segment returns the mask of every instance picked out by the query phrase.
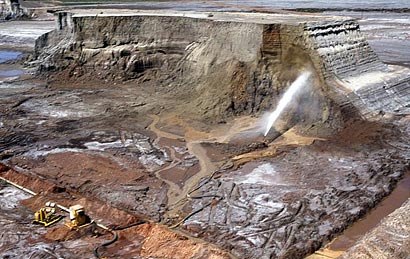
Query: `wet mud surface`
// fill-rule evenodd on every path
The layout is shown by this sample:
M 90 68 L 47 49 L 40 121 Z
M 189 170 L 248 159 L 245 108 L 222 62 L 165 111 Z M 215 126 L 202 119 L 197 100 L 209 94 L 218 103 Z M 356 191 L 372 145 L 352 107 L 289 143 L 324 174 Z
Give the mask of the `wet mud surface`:
M 297 147 L 274 158 L 265 158 L 264 161 L 248 163 L 238 170 L 215 177 L 198 189 L 193 196 L 203 197 L 190 200 L 187 204 L 193 211 L 203 209 L 185 221 L 184 227 L 200 236 L 206 235 L 209 240 L 217 240 L 224 243 L 227 249 L 232 249 L 234 254 L 240 254 L 250 258 L 256 255 L 262 258 L 276 256 L 287 258 L 302 258 L 306 249 L 314 249 L 318 242 L 323 242 L 322 236 L 332 237 L 332 231 L 340 231 L 345 228 L 345 224 L 361 216 L 394 186 L 407 166 L 396 150 L 381 149 L 372 151 L 366 148 L 367 152 L 355 150 L 355 146 L 344 147 L 327 143 L 318 143 L 307 147 Z
M 96 197 L 103 202 L 137 216 L 174 226 L 195 237 L 203 238 L 211 243 L 218 244 L 235 255 L 247 258 L 277 256 L 288 258 L 299 257 L 313 251 L 362 215 L 392 190 L 407 168 L 405 153 L 398 151 L 397 146 L 407 151 L 407 143 L 396 125 L 365 122 L 354 122 L 343 132 L 331 139 L 316 139 L 300 141 L 296 135 L 286 134 L 270 144 L 218 143 L 218 139 L 226 139 L 226 132 L 232 125 L 219 125 L 223 130 L 210 132 L 187 128 L 175 130 L 165 110 L 156 116 L 156 103 L 151 105 L 148 97 L 144 99 L 145 105 L 139 105 L 138 99 L 144 94 L 129 86 L 118 86 L 115 90 L 111 88 L 68 89 L 16 81 L 5 87 L 2 102 L 1 153 L 3 161 L 17 169 L 85 197 Z M 111 251 L 129 246 L 125 244 L 114 246 Z
M 349 228 L 340 236 L 329 245 L 329 249 L 336 251 L 345 251 L 354 246 L 358 239 L 378 225 L 382 219 L 404 204 L 410 196 L 410 174 L 406 172 L 405 178 L 398 182 L 397 186 L 391 194 L 384 199 L 380 203 L 377 207 L 373 209 L 361 220 L 355 223 Z
M 63 220 L 52 226 L 47 228 L 32 223 L 34 211 L 43 206 L 45 202 L 51 200 L 63 206 L 69 206 L 75 204 L 80 204 L 87 208 L 87 213 L 97 224 L 104 224 L 114 231 L 119 239 L 112 245 L 107 247 L 102 247 L 98 249 L 99 254 L 105 258 L 176 258 L 214 258 L 229 258 L 227 254 L 219 249 L 208 245 L 200 241 L 194 241 L 183 235 L 169 231 L 166 227 L 153 223 L 145 222 L 136 216 L 114 208 L 98 200 L 85 197 L 76 193 L 71 193 L 62 188 L 21 173 L 3 167 L 2 174 L 7 179 L 36 191 L 38 194 L 34 196 L 29 195 L 14 187 L 1 182 L 0 194 L 3 198 L 0 224 L 2 228 L 0 232 L 2 239 L 0 243 L 0 253 L 3 257 L 16 258 L 91 258 L 94 249 L 103 243 L 111 240 L 113 234 L 94 223 L 78 230 L 71 230 L 62 223 L 68 220 L 68 215 L 62 211 L 57 212 L 64 216 Z
M 222 123 L 197 120 L 184 113 L 185 103 L 156 88 L 153 82 L 96 83 L 85 79 L 67 85 L 64 78 L 50 82 L 42 78 L 15 78 L 8 74 L 0 85 L 0 159 L 20 173 L 15 173 L 5 170 L 0 174 L 43 194 L 33 198 L 3 183 L 0 184 L 1 205 L 0 218 L 1 230 L 0 255 L 5 256 L 24 256 L 33 258 L 56 257 L 70 258 L 91 257 L 93 247 L 112 237 L 107 232 L 90 230 L 73 236 L 61 225 L 48 230 L 31 224 L 32 213 L 50 198 L 68 206 L 77 202 L 86 205 L 92 215 L 107 224 L 125 225 L 143 219 L 151 222 L 119 231 L 119 241 L 105 250 L 104 255 L 110 258 L 228 258 L 229 254 L 201 240 L 214 244 L 239 258 L 302 258 L 330 240 L 363 215 L 391 192 L 408 169 L 410 131 L 406 114 L 376 122 L 352 120 L 342 132 L 327 138 L 307 136 L 291 130 L 269 142 L 261 136 L 243 138 L 255 118 L 248 116 Z M 176 228 L 188 236 L 172 232 Z M 26 175 L 29 179 L 19 178 L 19 174 Z

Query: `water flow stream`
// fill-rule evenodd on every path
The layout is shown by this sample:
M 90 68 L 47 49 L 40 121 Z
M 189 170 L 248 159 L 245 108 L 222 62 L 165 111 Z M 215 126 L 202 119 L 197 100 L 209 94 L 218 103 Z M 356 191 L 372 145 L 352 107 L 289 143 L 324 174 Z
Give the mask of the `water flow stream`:
M 170 148 L 170 156 L 174 161 L 168 166 L 164 168 L 157 171 L 156 174 L 157 178 L 165 182 L 169 185 L 169 189 L 167 194 L 168 200 L 168 204 L 174 204 L 185 197 L 194 186 L 198 183 L 201 178 L 208 176 L 216 170 L 216 166 L 212 163 L 205 150 L 201 145 L 204 140 L 196 140 L 189 138 L 186 136 L 181 136 L 163 131 L 156 126 L 160 122 L 160 117 L 156 115 L 150 115 L 153 121 L 149 127 L 150 130 L 157 134 L 157 138 L 154 142 L 154 145 L 158 143 L 160 138 L 178 139 L 183 137 L 187 140 L 186 146 L 190 154 L 196 157 L 199 161 L 200 171 L 186 180 L 182 188 L 180 188 L 177 184 L 170 180 L 168 180 L 161 176 L 161 172 L 172 168 L 179 164 L 182 161 L 176 157 L 174 152 L 172 148 Z
M 298 93 L 302 86 L 304 86 L 308 79 L 311 73 L 312 72 L 306 71 L 305 71 L 296 79 L 286 91 L 280 100 L 275 110 L 269 115 L 264 135 L 265 137 L 269 132 L 270 130 L 276 121 L 290 102 L 294 97 L 296 93 Z

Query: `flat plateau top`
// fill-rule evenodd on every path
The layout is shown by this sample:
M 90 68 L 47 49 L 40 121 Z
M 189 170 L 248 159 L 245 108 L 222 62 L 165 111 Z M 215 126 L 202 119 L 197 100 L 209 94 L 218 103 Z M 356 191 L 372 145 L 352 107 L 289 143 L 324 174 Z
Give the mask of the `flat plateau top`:
M 353 18 L 337 16 L 329 16 L 317 14 L 289 12 L 279 10 L 274 13 L 262 13 L 240 12 L 199 12 L 187 11 L 153 10 L 134 10 L 112 9 L 77 9 L 68 11 L 74 13 L 73 17 L 92 17 L 133 16 L 184 17 L 196 19 L 203 19 L 216 21 L 233 22 L 255 23 L 262 24 L 276 24 L 278 23 L 294 25 L 307 22 L 323 22 L 351 20 Z

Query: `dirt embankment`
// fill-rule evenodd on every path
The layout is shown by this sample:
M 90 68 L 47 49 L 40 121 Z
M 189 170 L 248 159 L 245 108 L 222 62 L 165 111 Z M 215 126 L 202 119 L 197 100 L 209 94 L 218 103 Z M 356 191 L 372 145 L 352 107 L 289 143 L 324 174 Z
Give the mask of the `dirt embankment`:
M 49 81 L 57 83 L 62 78 L 74 82 L 86 82 L 91 78 L 116 85 L 126 80 L 132 80 L 138 86 L 147 85 L 155 94 L 181 100 L 177 106 L 173 105 L 171 110 L 213 123 L 222 122 L 234 115 L 255 114 L 268 110 L 276 104 L 279 96 L 297 77 L 303 70 L 312 71 L 311 81 L 304 91 L 308 93 L 298 100 L 299 106 L 290 109 L 306 113 L 298 113 L 298 117 L 288 116 L 289 127 L 298 122 L 304 121 L 306 125 L 315 122 L 324 123 L 331 132 L 341 124 L 339 108 L 333 105 L 324 92 L 326 88 L 321 70 L 322 60 L 317 59 L 315 43 L 303 35 L 316 30 L 314 18 L 310 18 L 285 15 L 272 23 L 260 24 L 260 19 L 272 19 L 267 13 L 265 17 L 254 17 L 250 14 L 241 14 L 240 19 L 250 19 L 247 23 L 229 21 L 234 14 L 219 17 L 203 14 L 187 14 L 188 17 L 170 16 L 151 16 L 151 14 L 116 16 L 104 15 L 99 17 L 61 13 L 61 31 L 55 31 L 44 36 L 37 41 L 37 57 L 41 60 L 40 67 L 42 72 L 52 71 Z M 346 26 L 348 34 L 352 21 L 342 19 L 336 22 L 327 21 L 332 28 Z M 313 24 L 304 28 L 303 22 L 297 19 L 306 19 Z M 165 111 L 171 108 L 164 104 Z M 251 21 L 258 18 L 258 22 Z M 345 64 L 346 68 L 352 64 Z
M 360 258 L 367 259 L 379 257 L 380 258 L 405 258 L 409 256 L 410 244 L 409 238 L 410 234 L 410 216 L 409 218 L 410 199 L 398 209 L 385 218 L 378 226 L 367 234 L 352 248 L 348 250 L 345 254 L 340 257 L 341 259 L 354 258 Z
M 50 201 L 56 202 L 61 205 L 68 207 L 75 204 L 80 204 L 84 206 L 88 215 L 99 223 L 107 225 L 110 229 L 114 229 L 118 235 L 118 241 L 111 246 L 105 249 L 100 249 L 100 253 L 109 258 L 114 258 L 132 256 L 138 255 L 142 258 L 179 258 L 183 259 L 194 258 L 229 258 L 228 254 L 217 248 L 201 242 L 191 240 L 180 234 L 172 232 L 166 228 L 155 223 L 146 222 L 141 224 L 134 224 L 141 221 L 141 219 L 122 210 L 117 209 L 91 197 L 86 198 L 76 193 L 70 193 L 66 189 L 50 183 L 50 181 L 46 181 L 21 173 L 19 173 L 1 164 L 1 176 L 8 180 L 37 192 L 37 195 L 21 201 L 21 204 L 35 211 L 44 206 L 45 202 Z M 97 246 L 105 240 L 110 239 L 110 233 L 94 225 L 75 231 L 63 225 L 59 225 L 49 229 L 43 234 L 45 239 L 51 241 L 59 241 L 59 245 L 65 246 L 78 247 L 76 253 L 86 256 L 91 254 L 91 249 Z M 69 244 L 73 242 L 81 242 L 85 245 L 79 245 Z M 21 244 L 17 240 L 16 247 Z M 65 249 L 61 249 L 60 253 L 65 251 Z M 98 240 L 94 237 L 101 237 Z M 66 258 L 73 258 L 71 255 Z

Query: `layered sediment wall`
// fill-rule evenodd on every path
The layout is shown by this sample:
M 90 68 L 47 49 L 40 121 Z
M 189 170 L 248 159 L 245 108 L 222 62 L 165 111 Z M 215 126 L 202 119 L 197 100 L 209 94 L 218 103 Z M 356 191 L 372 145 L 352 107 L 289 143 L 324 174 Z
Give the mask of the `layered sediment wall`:
M 370 118 L 377 114 L 392 113 L 394 114 L 406 112 L 409 105 L 410 81 L 410 70 L 406 68 L 395 66 L 389 66 L 382 63 L 376 54 L 369 45 L 360 30 L 358 23 L 352 20 L 343 22 L 336 22 L 333 24 L 322 23 L 308 27 L 309 38 L 313 41 L 314 48 L 323 65 L 321 72 L 325 79 L 326 84 L 333 90 L 339 91 L 343 92 L 342 96 L 333 95 L 338 101 L 339 105 L 354 106 L 365 117 Z
M 0 20 L 8 20 L 12 19 L 19 18 L 25 15 L 25 13 L 22 8 L 21 8 L 18 0 L 2 0 L 4 1 L 0 1 Z
M 392 93 L 399 92 L 393 99 L 400 104 L 389 107 L 388 112 L 397 111 L 397 107 L 406 107 L 408 101 L 402 92 L 406 92 L 409 86 L 408 71 L 397 73 L 382 63 L 363 37 L 355 20 L 349 18 L 286 14 L 227 13 L 155 12 L 118 13 L 72 14 L 63 12 L 56 15 L 56 30 L 40 38 L 36 45 L 36 56 L 41 62 L 40 71 L 65 71 L 64 75 L 71 79 L 91 77 L 96 80 L 119 81 L 137 79 L 139 83 L 151 82 L 169 89 L 174 93 L 193 96 L 190 101 L 198 108 L 197 113 L 206 118 L 223 118 L 230 115 L 257 112 L 271 109 L 284 89 L 295 79 L 302 70 L 314 71 L 313 87 L 303 101 L 315 106 L 316 114 L 310 114 L 305 118 L 289 118 L 290 125 L 294 120 L 326 123 L 332 117 L 331 128 L 337 128 L 341 124 L 343 112 L 350 117 L 357 109 L 368 115 L 378 113 L 387 106 L 380 99 L 391 97 Z M 359 79 L 370 73 L 384 73 L 391 77 L 386 88 L 386 82 L 375 75 L 370 86 L 368 81 Z
M 323 63 L 309 34 L 310 21 L 316 26 L 316 18 L 308 16 L 304 19 L 294 15 L 228 14 L 168 13 L 138 13 L 130 15 L 111 14 L 104 15 L 74 14 L 60 13 L 57 17 L 57 30 L 43 36 L 37 41 L 36 54 L 41 61 L 41 71 L 65 71 L 65 75 L 72 78 L 92 77 L 99 80 L 112 81 L 136 79 L 140 82 L 154 81 L 166 88 L 172 88 L 172 92 L 192 96 L 191 101 L 198 109 L 197 113 L 206 118 L 222 118 L 233 114 L 252 113 L 268 110 L 275 105 L 280 94 L 298 75 L 303 70 L 319 71 L 314 75 L 315 89 L 312 89 L 310 98 L 321 99 L 316 102 L 323 113 L 314 115 L 312 121 L 327 121 L 331 104 L 327 98 L 323 98 L 322 90 L 326 87 L 322 73 Z M 335 24 L 353 23 L 351 19 L 342 19 Z

